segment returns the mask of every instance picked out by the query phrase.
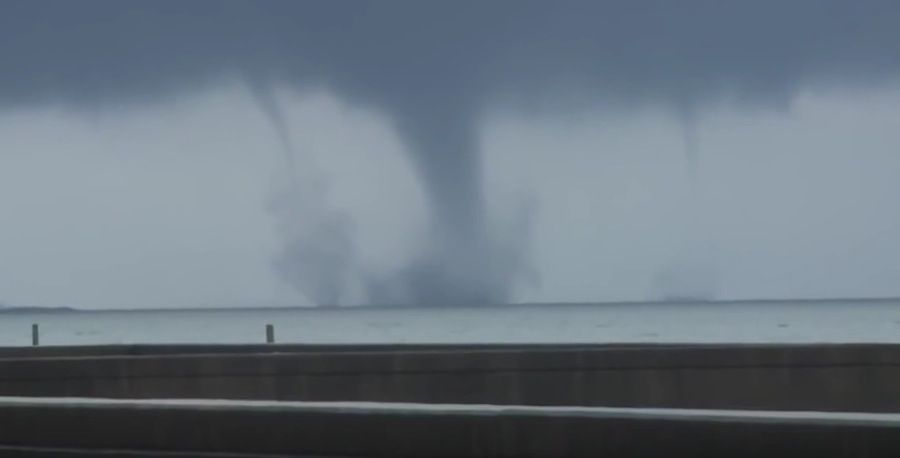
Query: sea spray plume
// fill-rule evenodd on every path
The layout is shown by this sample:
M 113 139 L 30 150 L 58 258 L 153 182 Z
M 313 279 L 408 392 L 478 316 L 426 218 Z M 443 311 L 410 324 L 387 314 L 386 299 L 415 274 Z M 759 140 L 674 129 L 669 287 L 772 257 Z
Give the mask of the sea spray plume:
M 274 262 L 275 269 L 293 286 L 313 303 L 320 306 L 333 306 L 343 304 L 347 297 L 348 286 L 354 279 L 355 268 L 354 261 L 355 249 L 353 241 L 352 222 L 346 215 L 328 211 L 319 204 L 325 191 L 323 186 L 289 187 L 298 192 L 294 194 L 283 191 L 272 201 L 269 207 L 277 223 L 277 228 L 284 242 L 283 249 Z
M 309 155 L 299 155 L 293 143 L 286 118 L 278 102 L 273 84 L 260 78 L 248 78 L 248 85 L 251 93 L 275 132 L 283 154 L 286 185 L 276 191 L 269 208 L 275 219 L 278 232 L 284 242 L 283 250 L 274 261 L 275 269 L 307 299 L 320 306 L 340 305 L 345 298 L 346 286 L 351 280 L 355 251 L 352 236 L 352 222 L 349 217 L 328 206 L 327 185 L 325 178 Z

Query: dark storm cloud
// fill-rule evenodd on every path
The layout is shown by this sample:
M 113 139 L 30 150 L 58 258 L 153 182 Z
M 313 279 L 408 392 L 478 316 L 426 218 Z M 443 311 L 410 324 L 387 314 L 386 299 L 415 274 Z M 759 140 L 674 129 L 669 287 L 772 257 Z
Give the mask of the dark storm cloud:
M 900 5 L 891 0 L 695 1 L 539 1 L 517 0 L 434 2 L 404 1 L 143 1 L 89 0 L 77 1 L 7 0 L 0 16 L 0 52 L 5 70 L 0 75 L 0 93 L 5 101 L 29 102 L 52 99 L 76 103 L 114 98 L 120 100 L 190 88 L 239 72 L 251 72 L 298 83 L 315 82 L 331 86 L 349 98 L 358 98 L 410 116 L 437 111 L 436 103 L 450 111 L 475 110 L 485 94 L 500 90 L 551 90 L 556 82 L 579 82 L 594 90 L 623 92 L 650 97 L 693 98 L 709 91 L 731 89 L 747 93 L 784 92 L 810 78 L 868 78 L 895 72 L 898 66 Z
M 371 294 L 421 303 L 492 302 L 505 300 L 514 281 L 509 255 L 486 224 L 478 147 L 479 113 L 495 99 L 538 104 L 560 93 L 574 93 L 585 103 L 659 103 L 689 113 L 708 99 L 729 94 L 748 101 L 785 100 L 799 86 L 811 83 L 867 84 L 896 77 L 900 64 L 900 2 L 890 0 L 634 1 L 534 1 L 530 0 L 452 1 L 144 1 L 90 0 L 72 1 L 8 0 L 0 6 L 0 106 L 52 103 L 89 108 L 148 103 L 235 78 L 259 84 L 326 87 L 350 102 L 373 107 L 388 116 L 404 138 L 427 194 L 432 212 L 432 243 L 421 259 L 396 278 L 372 280 Z

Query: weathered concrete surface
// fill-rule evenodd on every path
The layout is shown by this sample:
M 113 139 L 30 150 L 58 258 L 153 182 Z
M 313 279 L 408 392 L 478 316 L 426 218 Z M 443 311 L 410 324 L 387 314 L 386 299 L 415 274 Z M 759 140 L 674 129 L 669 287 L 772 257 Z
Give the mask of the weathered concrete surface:
M 360 347 L 338 351 L 312 351 L 288 353 L 225 353 L 128 356 L 16 358 L 0 359 L 0 395 L 109 397 L 114 398 L 208 398 L 349 401 L 658 407 L 685 408 L 900 412 L 900 345 L 715 345 L 709 346 L 470 347 L 462 348 L 392 349 Z
M 740 456 L 891 457 L 900 455 L 900 414 L 829 414 L 762 412 L 735 412 L 590 408 L 403 405 L 252 402 L 185 402 L 80 400 L 76 401 L 0 399 L 0 445 L 8 447 L 50 447 L 93 451 L 111 449 L 151 452 L 272 454 L 371 457 L 560 457 Z

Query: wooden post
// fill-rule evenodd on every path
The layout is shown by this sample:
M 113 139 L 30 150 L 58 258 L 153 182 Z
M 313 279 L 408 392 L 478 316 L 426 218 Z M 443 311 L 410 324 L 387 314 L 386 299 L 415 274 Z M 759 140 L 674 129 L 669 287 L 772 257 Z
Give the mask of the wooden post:
M 267 324 L 266 327 L 266 343 L 271 344 L 275 342 L 274 330 L 274 326 L 271 324 Z
M 37 323 L 33 323 L 32 326 L 32 345 L 35 346 L 39 346 L 39 326 Z

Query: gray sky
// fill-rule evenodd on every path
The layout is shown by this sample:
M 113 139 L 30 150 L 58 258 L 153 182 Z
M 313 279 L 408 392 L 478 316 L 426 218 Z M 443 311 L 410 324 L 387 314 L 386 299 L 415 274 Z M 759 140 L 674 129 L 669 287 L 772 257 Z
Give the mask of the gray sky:
M 0 299 L 9 304 L 102 307 L 231 306 L 385 302 L 446 303 L 521 301 L 650 300 L 668 296 L 739 298 L 874 296 L 900 295 L 900 218 L 892 205 L 899 195 L 900 99 L 900 5 L 892 1 L 797 1 L 791 2 L 685 1 L 591 2 L 215 2 L 11 1 L 0 21 Z

